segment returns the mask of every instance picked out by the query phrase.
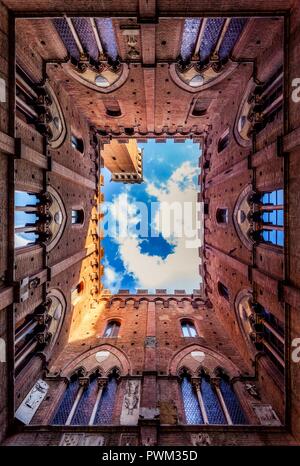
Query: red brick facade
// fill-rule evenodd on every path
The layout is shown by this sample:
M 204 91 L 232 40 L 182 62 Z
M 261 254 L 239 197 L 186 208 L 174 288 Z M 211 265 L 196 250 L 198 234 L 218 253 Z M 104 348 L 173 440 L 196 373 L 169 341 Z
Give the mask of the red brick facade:
M 1 251 L 0 256 L 0 336 L 6 347 L 6 361 L 0 362 L 0 414 L 1 440 L 6 445 L 59 445 L 68 433 L 70 442 L 78 442 L 79 434 L 100 438 L 105 445 L 259 445 L 300 444 L 299 397 L 300 365 L 292 360 L 293 341 L 300 337 L 299 302 L 300 298 L 298 194 L 299 190 L 299 105 L 292 97 L 294 79 L 298 78 L 298 66 L 300 9 L 296 1 L 277 0 L 268 5 L 260 1 L 183 2 L 179 5 L 165 0 L 131 2 L 78 2 L 60 1 L 23 2 L 4 0 L 0 3 L 0 78 L 5 82 L 6 96 L 0 104 Z M 192 139 L 202 145 L 199 201 L 204 201 L 204 244 L 199 252 L 202 262 L 203 288 L 199 294 L 187 295 L 181 290 L 169 295 L 159 289 L 154 296 L 141 289 L 135 296 L 122 291 L 116 296 L 106 295 L 100 282 L 103 274 L 99 205 L 103 199 L 101 191 L 101 158 L 103 145 L 116 138 L 123 145 L 131 138 L 143 141 L 153 137 L 158 141 Z M 197 91 L 183 82 L 177 67 L 186 17 L 230 17 L 241 14 L 249 18 L 230 56 L 236 66 L 214 84 Z M 117 71 L 107 68 L 115 80 L 107 93 L 82 83 L 82 75 L 71 67 L 67 49 L 49 17 L 59 17 L 64 13 L 80 17 L 112 17 L 120 64 Z M 55 426 L 51 424 L 70 378 L 79 368 L 85 378 L 97 369 L 106 378 L 114 368 L 119 376 L 111 424 L 103 426 Z M 247 420 L 246 425 L 189 425 L 186 421 L 180 384 L 183 372 L 187 370 L 192 379 L 198 379 L 201 368 L 214 379 L 221 369 L 229 378 Z M 16 190 L 31 193 L 54 193 L 63 206 L 56 246 L 40 244 L 15 249 L 14 240 L 14 204 Z M 246 224 L 240 221 L 243 202 L 247 195 L 274 191 L 284 188 L 285 238 L 283 247 L 250 240 L 243 230 Z M 65 127 L 64 139 L 58 148 L 46 140 L 45 133 L 25 119 L 15 82 L 21 72 L 25 82 L 32 82 L 36 93 L 47 82 L 53 90 L 52 102 L 61 110 Z M 29 316 L 41 307 L 48 312 L 47 300 L 59 295 L 62 316 L 55 341 L 42 347 L 14 374 L 15 330 L 23 327 Z M 247 296 L 274 315 L 285 327 L 284 374 L 267 354 L 254 344 L 245 332 L 238 305 Z M 243 106 L 255 88 L 273 79 L 283 66 L 283 106 L 246 142 L 240 140 L 238 126 Z M 40 377 L 47 382 L 50 388 L 28 426 L 14 419 L 15 412 Z M 134 424 L 124 421 L 123 403 L 129 380 L 140 386 L 138 418 Z M 272 407 L 278 422 L 263 422 L 257 414 L 264 407 Z M 185 318 L 194 324 L 197 337 L 183 337 L 181 325 Z M 120 324 L 118 337 L 104 337 L 106 326 L 112 319 Z M 197 99 L 207 104 L 203 115 L 196 113 Z M 72 222 L 73 211 L 82 212 L 83 217 L 77 224 Z M 127 31 L 135 31 L 135 43 L 131 46 Z M 110 105 L 110 111 L 120 108 L 121 115 L 113 116 L 106 111 Z M 226 222 L 220 221 L 220 208 L 227 214 Z M 220 149 L 222 139 L 229 137 L 226 146 Z

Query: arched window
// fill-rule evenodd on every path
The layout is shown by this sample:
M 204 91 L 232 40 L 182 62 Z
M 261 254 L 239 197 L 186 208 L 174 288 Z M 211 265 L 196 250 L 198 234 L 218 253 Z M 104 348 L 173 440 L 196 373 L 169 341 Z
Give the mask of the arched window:
M 228 127 L 221 137 L 218 142 L 218 153 L 222 152 L 229 144 L 229 129 Z
M 47 220 L 41 214 L 42 203 L 37 194 L 20 191 L 16 191 L 15 194 L 15 247 L 17 248 L 26 246 L 38 242 L 44 236 L 40 232 L 41 230 L 42 222 Z
M 193 322 L 190 320 L 185 319 L 181 321 L 181 323 L 182 335 L 185 337 L 198 337 L 197 332 Z
M 81 138 L 79 138 L 73 134 L 71 136 L 71 144 L 73 148 L 81 153 L 85 152 L 84 151 L 84 146 L 83 139 Z
M 48 252 L 56 245 L 60 238 L 64 228 L 66 218 L 64 206 L 58 193 L 49 185 L 46 192 L 38 193 L 37 194 L 20 191 L 15 191 L 15 248 L 23 247 L 37 243 L 45 243 Z
M 109 321 L 107 325 L 103 336 L 106 337 L 117 337 L 119 332 L 120 326 L 120 322 L 113 320 L 111 321 Z
M 71 218 L 73 226 L 74 225 L 83 224 L 84 222 L 84 213 L 83 209 L 72 209 L 72 214 Z
M 189 375 L 186 373 L 182 375 L 181 384 L 181 390 L 183 403 L 186 422 L 188 424 L 202 424 L 204 423 L 199 404 L 196 394 L 191 382 Z
M 72 426 L 73 425 L 89 425 L 94 406 L 96 402 L 99 391 L 99 387 L 97 377 L 97 372 L 89 377 L 83 391 L 73 416 L 70 422 Z
M 220 401 L 217 395 L 215 387 L 209 377 L 203 374 L 202 373 L 201 380 L 201 394 L 207 417 L 208 423 L 211 424 L 226 424 L 226 419 L 221 407 Z
M 98 425 L 111 424 L 113 419 L 118 382 L 118 373 L 115 369 L 108 377 L 100 377 L 98 370 L 88 377 L 84 377 L 80 371 L 76 373 L 72 376 L 57 410 L 52 420 L 52 424 L 57 425 Z
M 217 223 L 223 223 L 227 224 L 228 222 L 228 209 L 226 208 L 218 208 L 216 211 L 216 219 Z
M 229 293 L 228 289 L 222 282 L 218 282 L 218 289 L 219 295 L 223 297 L 227 300 L 229 301 Z
M 226 375 L 222 372 L 219 377 L 210 378 L 204 371 L 200 371 L 199 376 L 191 379 L 186 370 L 181 375 L 181 390 L 186 422 L 188 424 L 212 424 L 216 425 L 229 424 L 244 424 L 247 422 L 237 397 Z

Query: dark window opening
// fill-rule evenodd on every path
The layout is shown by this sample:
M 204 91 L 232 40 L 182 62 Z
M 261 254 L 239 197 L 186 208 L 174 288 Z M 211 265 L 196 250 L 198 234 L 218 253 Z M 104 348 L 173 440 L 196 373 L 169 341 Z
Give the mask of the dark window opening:
M 218 282 L 218 289 L 219 295 L 223 297 L 227 300 L 229 301 L 229 293 L 228 289 L 222 282 Z
M 71 136 L 71 144 L 73 148 L 81 153 L 85 152 L 84 151 L 84 144 L 82 139 L 77 137 L 73 134 Z

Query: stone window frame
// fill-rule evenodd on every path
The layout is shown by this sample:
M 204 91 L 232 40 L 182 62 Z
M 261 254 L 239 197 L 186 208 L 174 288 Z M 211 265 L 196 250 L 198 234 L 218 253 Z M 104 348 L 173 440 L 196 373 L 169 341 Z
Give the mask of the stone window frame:
M 190 338 L 194 339 L 195 338 L 199 338 L 200 336 L 198 325 L 198 324 L 194 318 L 189 316 L 183 316 L 185 317 L 180 317 L 178 318 L 180 330 L 180 334 L 181 338 Z M 183 331 L 182 326 L 183 322 L 187 322 L 193 326 L 196 332 L 196 335 L 194 336 L 187 336 L 183 335 Z

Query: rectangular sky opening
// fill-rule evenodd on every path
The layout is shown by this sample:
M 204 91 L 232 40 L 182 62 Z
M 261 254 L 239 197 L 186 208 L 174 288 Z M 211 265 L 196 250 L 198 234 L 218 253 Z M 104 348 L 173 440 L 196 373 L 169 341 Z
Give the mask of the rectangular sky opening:
M 138 289 L 147 289 L 150 294 L 157 289 L 164 289 L 170 294 L 179 289 L 191 293 L 201 287 L 202 279 L 199 272 L 200 261 L 199 250 L 202 244 L 202 203 L 198 202 L 200 163 L 201 149 L 200 145 L 189 140 L 180 143 L 170 140 L 163 144 L 151 139 L 138 145 L 143 159 L 143 181 L 139 183 L 127 183 L 112 181 L 113 175 L 106 167 L 102 168 L 104 201 L 102 208 L 103 218 L 102 222 L 104 255 L 103 263 L 104 267 L 103 286 L 113 294 L 124 288 L 133 294 Z M 117 157 L 111 156 L 117 163 Z

